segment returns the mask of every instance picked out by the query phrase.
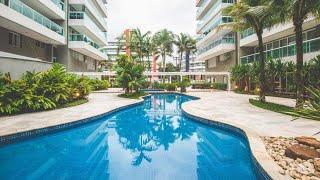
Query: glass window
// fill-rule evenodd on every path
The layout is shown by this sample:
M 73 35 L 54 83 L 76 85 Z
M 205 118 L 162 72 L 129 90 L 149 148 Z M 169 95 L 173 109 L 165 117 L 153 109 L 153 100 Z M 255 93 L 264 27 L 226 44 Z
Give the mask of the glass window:
M 285 57 L 288 56 L 288 48 L 287 47 L 283 47 L 282 49 L 281 47 L 281 57 Z
M 287 38 L 280 40 L 280 45 L 281 47 L 286 46 L 287 46 Z
M 279 48 L 279 41 L 275 41 L 274 43 L 273 41 L 273 48 Z
M 21 37 L 20 34 L 18 34 L 14 32 L 9 32 L 9 45 L 11 45 L 15 47 L 22 47 L 21 41 Z
M 272 43 L 268 43 L 270 44 L 267 44 L 267 50 L 271 50 L 272 48 Z
M 295 45 L 291 45 L 293 46 L 289 46 L 288 49 L 288 56 L 294 56 L 295 54 Z
M 295 36 L 292 36 L 288 38 L 288 45 L 295 44 Z
M 320 39 L 316 39 L 318 40 L 311 41 L 310 44 L 310 52 L 312 52 L 319 51 L 320 49 Z

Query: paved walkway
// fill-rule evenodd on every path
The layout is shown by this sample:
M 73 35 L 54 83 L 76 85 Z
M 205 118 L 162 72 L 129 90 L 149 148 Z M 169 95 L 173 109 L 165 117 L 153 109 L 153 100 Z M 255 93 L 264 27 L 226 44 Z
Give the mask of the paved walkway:
M 75 121 L 98 115 L 126 105 L 132 104 L 137 102 L 141 100 L 126 99 L 118 97 L 116 93 L 92 93 L 89 97 L 89 102 L 78 106 L 67 108 L 42 112 L 31 113 L 18 115 L 14 116 L 0 117 L 0 136 L 7 135 L 30 130 L 42 128 Z
M 277 113 L 259 108 L 252 105 L 247 100 L 257 96 L 237 94 L 232 92 L 217 91 L 215 92 L 190 92 L 188 94 L 200 97 L 200 100 L 188 102 L 183 105 L 184 110 L 193 115 L 223 122 L 230 122 L 242 125 L 256 132 L 261 136 L 283 136 L 290 137 L 306 135 L 307 136 L 315 136 L 316 138 L 320 138 L 320 121 L 315 121 L 302 118 L 292 121 L 294 118 L 290 116 Z M 295 100 L 291 99 L 272 97 L 267 97 L 267 101 L 271 102 L 275 102 L 290 106 L 295 106 Z

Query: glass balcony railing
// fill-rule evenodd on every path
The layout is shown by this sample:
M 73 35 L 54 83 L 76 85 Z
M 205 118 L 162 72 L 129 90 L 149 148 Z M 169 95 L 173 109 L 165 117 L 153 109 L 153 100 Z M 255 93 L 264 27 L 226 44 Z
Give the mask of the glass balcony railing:
M 232 4 L 236 1 L 234 0 L 216 0 L 216 1 L 212 7 L 211 7 L 209 11 L 211 12 L 206 13 L 205 17 L 206 16 L 209 14 L 213 14 L 212 13 L 217 7 L 219 5 L 223 3 L 230 4 Z M 198 8 L 197 12 L 197 16 L 199 16 L 202 12 L 208 5 L 210 2 L 210 0 L 208 0 L 202 3 L 203 4 L 202 6 Z M 205 18 L 204 16 L 203 20 Z
M 101 47 L 89 38 L 82 34 L 70 34 L 69 37 L 69 41 L 80 41 L 85 42 L 95 48 L 98 49 Z
M 7 6 L 21 14 L 44 26 L 53 31 L 61 35 L 64 33 L 63 28 L 49 19 L 36 11 L 18 0 L 0 0 L 0 4 L 1 3 Z
M 64 11 L 64 2 L 60 0 L 50 0 L 63 11 Z
M 209 25 L 209 27 L 204 29 L 204 33 L 203 34 L 199 36 L 198 41 L 202 40 L 207 35 L 214 29 L 220 25 L 230 23 L 232 22 L 232 18 L 229 16 L 222 16 L 216 19 L 212 22 Z
M 240 33 L 241 40 L 242 39 L 243 39 L 253 34 L 255 34 L 255 32 L 253 28 L 249 28 L 245 30 Z
M 224 37 L 220 39 L 213 42 L 207 46 L 203 48 L 198 50 L 198 55 L 200 55 L 212 49 L 221 44 L 234 44 L 235 42 L 235 38 L 230 36 L 231 37 Z
M 290 45 L 272 49 L 264 52 L 265 58 L 280 59 L 285 57 L 294 56 L 296 55 L 296 45 L 294 44 Z M 303 49 L 304 53 L 309 53 L 313 52 L 320 51 L 320 37 L 318 38 L 313 39 L 305 41 L 304 41 L 303 45 Z M 255 61 L 259 60 L 259 55 L 260 54 L 257 53 L 253 54 L 241 57 L 241 63 L 247 64 L 245 63 L 251 63 Z
M 91 29 L 95 30 L 98 35 L 99 33 L 99 36 L 104 37 L 102 38 L 106 41 L 107 40 L 107 36 L 106 32 L 99 31 L 100 29 L 95 23 L 85 12 L 81 11 L 73 11 L 69 13 L 69 18 L 72 19 L 84 19 L 88 20 L 89 24 L 89 25 L 91 28 Z

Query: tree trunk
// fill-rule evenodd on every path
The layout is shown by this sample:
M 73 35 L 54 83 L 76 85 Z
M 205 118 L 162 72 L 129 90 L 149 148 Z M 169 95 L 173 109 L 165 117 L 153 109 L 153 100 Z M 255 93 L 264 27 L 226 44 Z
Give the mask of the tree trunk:
M 162 57 L 163 59 L 163 72 L 165 72 L 166 64 L 166 53 L 164 53 Z
M 262 102 L 264 102 L 266 101 L 265 94 L 265 89 L 266 91 L 265 84 L 265 59 L 263 46 L 262 31 L 264 30 L 261 30 L 257 32 L 258 40 L 259 44 L 259 48 L 260 64 L 259 84 L 260 88 L 259 96 L 259 100 Z
M 296 83 L 296 92 L 297 96 L 296 103 L 296 108 L 300 108 L 303 107 L 304 101 L 304 90 L 305 92 L 304 84 L 304 80 L 302 76 L 303 62 L 303 39 L 302 26 L 302 22 L 298 20 L 299 21 L 295 20 L 297 21 L 294 21 L 295 30 L 296 42 Z
M 181 71 L 182 65 L 183 52 L 181 52 L 180 54 L 180 58 L 179 62 L 180 60 L 179 65 L 179 71 Z

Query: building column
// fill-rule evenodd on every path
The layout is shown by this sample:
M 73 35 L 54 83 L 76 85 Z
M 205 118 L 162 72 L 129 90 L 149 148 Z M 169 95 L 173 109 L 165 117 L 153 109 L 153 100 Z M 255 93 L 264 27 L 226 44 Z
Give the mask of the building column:
M 231 89 L 231 79 L 230 72 L 227 76 L 228 81 L 227 79 L 228 83 L 228 84 L 227 87 L 228 85 L 228 90 L 230 93 Z
M 169 79 L 169 83 L 172 83 L 172 76 L 170 74 Z

